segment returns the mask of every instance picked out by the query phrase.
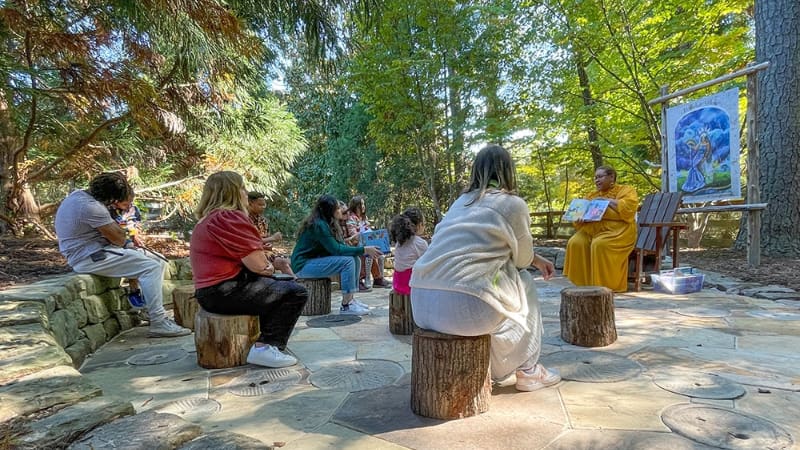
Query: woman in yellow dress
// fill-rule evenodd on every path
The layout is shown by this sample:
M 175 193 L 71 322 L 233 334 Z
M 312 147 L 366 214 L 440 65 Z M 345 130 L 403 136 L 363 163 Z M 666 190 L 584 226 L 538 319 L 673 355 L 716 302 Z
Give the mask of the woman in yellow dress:
M 636 242 L 637 232 L 635 217 L 638 206 L 638 195 L 632 187 L 616 184 L 616 170 L 609 166 L 599 166 L 595 172 L 594 182 L 597 190 L 586 197 L 586 199 L 609 199 L 609 205 L 600 221 L 590 222 L 576 221 L 574 225 L 577 231 L 568 241 L 563 274 L 577 286 L 604 286 L 616 292 L 625 292 L 627 288 L 628 258 Z

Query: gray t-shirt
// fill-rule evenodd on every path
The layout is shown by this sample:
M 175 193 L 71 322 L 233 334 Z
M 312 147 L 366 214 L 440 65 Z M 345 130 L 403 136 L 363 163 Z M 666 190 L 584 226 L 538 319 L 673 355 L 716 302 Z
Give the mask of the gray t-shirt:
M 88 257 L 102 248 L 110 244 L 108 240 L 101 235 L 97 228 L 114 222 L 107 208 L 84 190 L 76 190 L 67 196 L 58 208 L 55 219 L 55 228 L 58 238 L 60 251 L 66 257 L 69 264 L 73 266 L 79 261 Z

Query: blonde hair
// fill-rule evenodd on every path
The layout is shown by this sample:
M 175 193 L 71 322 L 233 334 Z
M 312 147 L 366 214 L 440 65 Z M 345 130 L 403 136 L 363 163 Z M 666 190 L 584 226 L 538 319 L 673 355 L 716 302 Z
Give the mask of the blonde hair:
M 200 202 L 195 210 L 195 214 L 198 219 L 204 218 L 215 209 L 236 210 L 247 213 L 247 204 L 243 197 L 244 182 L 242 177 L 238 173 L 231 171 L 221 171 L 213 174 L 208 177 L 204 186 Z

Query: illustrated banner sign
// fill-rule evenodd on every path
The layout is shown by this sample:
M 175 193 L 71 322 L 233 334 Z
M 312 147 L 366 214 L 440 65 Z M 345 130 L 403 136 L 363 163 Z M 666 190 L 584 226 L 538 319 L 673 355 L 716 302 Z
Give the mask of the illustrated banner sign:
M 742 198 L 739 159 L 739 150 L 738 89 L 735 88 L 667 109 L 666 120 L 669 178 L 669 191 L 674 192 L 684 192 L 683 202 L 691 203 Z

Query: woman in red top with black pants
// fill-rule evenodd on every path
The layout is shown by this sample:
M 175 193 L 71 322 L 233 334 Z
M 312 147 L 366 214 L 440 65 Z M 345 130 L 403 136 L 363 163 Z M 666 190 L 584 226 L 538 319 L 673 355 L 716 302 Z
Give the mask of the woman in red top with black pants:
M 198 303 L 208 312 L 219 314 L 238 315 L 258 315 L 261 334 L 246 358 L 248 363 L 274 368 L 294 365 L 298 361 L 292 356 L 284 353 L 289 337 L 308 298 L 307 290 L 297 282 L 272 279 L 274 268 L 264 254 L 261 237 L 247 216 L 247 193 L 240 175 L 229 170 L 213 174 L 207 179 L 196 214 L 200 220 L 192 233 L 190 248 L 190 258 Z

